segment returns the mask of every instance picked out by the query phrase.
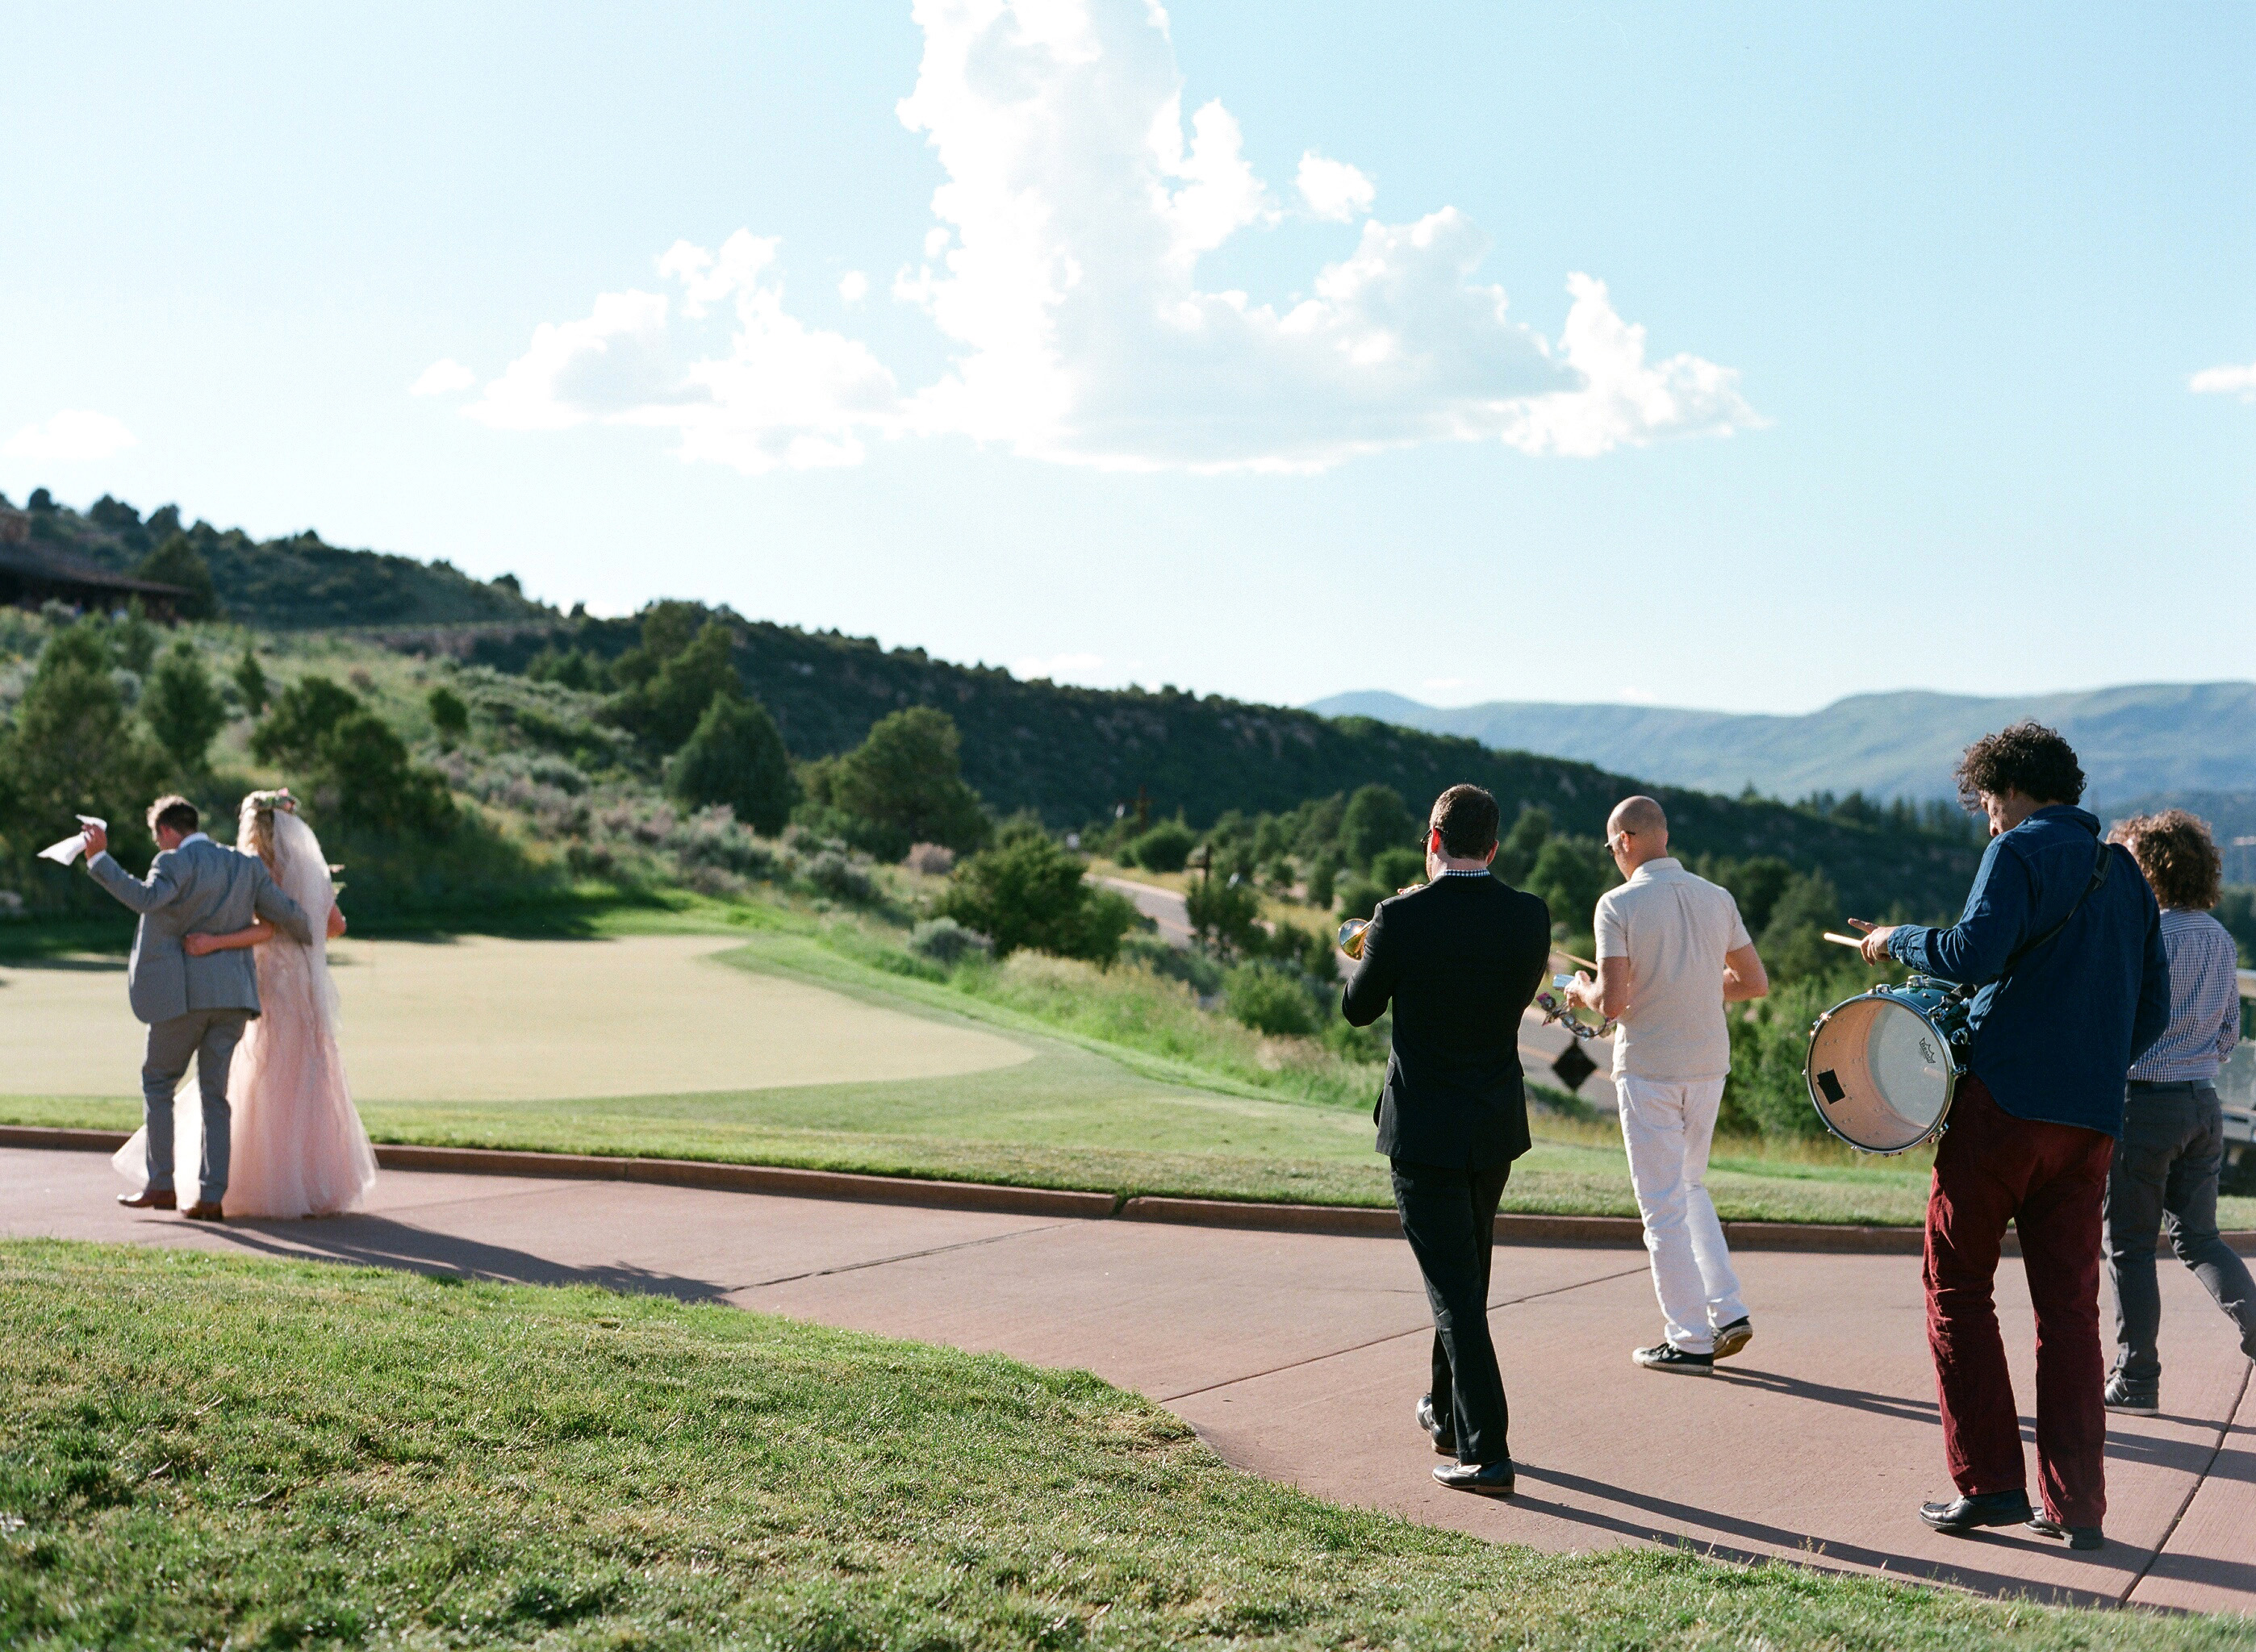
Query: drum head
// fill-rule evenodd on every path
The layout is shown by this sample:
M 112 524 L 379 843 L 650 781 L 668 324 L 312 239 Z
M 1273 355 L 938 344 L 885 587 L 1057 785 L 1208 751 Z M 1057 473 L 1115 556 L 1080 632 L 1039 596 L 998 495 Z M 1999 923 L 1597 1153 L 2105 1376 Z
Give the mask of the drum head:
M 1812 1098 L 1828 1125 L 1851 1144 L 1873 1153 L 1898 1153 L 1917 1145 L 1933 1133 L 1948 1107 L 1955 1081 L 1949 1050 L 1928 1019 L 1891 997 L 1872 995 L 1851 1000 L 1833 1010 L 1813 1037 L 1807 1072 Z

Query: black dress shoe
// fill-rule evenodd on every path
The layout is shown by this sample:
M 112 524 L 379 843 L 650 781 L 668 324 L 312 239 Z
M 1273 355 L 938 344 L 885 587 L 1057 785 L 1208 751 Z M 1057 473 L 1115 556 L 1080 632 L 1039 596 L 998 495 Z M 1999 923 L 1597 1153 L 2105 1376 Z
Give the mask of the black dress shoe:
M 2028 1529 L 2041 1536 L 2055 1539 L 2065 1538 L 2072 1550 L 2097 1550 L 2104 1546 L 2104 1530 L 2098 1526 L 2066 1526 L 2052 1519 L 2048 1514 L 2035 1514 L 2026 1523 Z
M 1444 1424 L 1437 1418 L 1433 1407 L 1431 1395 L 1421 1396 L 1415 1407 L 1414 1415 L 1419 1427 L 1429 1438 L 1436 1454 L 1455 1458 L 1456 1452 L 1453 1424 Z
M 2027 1523 L 2034 1516 L 2024 1489 L 1959 1497 L 1950 1501 L 1923 1503 L 1919 1515 L 1931 1529 L 1956 1535 L 1977 1529 Z
M 1487 1465 L 1453 1464 L 1438 1466 L 1432 1471 L 1436 1482 L 1448 1488 L 1496 1498 L 1510 1497 L 1515 1490 L 1516 1477 L 1513 1466 L 1508 1459 Z
M 139 1193 L 118 1196 L 117 1201 L 121 1206 L 130 1209 L 174 1210 L 177 1206 L 177 1195 L 173 1190 L 145 1190 Z

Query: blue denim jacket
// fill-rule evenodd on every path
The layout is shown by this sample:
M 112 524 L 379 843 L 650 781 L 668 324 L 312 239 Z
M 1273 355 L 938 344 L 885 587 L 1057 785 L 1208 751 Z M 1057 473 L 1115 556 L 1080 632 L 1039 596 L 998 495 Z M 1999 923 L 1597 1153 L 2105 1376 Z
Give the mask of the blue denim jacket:
M 1969 1065 L 2005 1112 L 2025 1120 L 2080 1126 L 2121 1138 L 2126 1069 L 2165 1031 L 2169 1017 L 2168 971 L 2155 898 L 2127 852 L 2111 848 L 2108 875 L 2058 936 L 2034 949 L 2003 982 L 1995 979 L 2017 947 L 2059 921 L 2090 880 L 2100 822 L 2080 807 L 2047 806 L 1989 843 L 1959 922 L 1946 930 L 1907 924 L 1890 937 L 1890 953 L 1921 974 L 1959 983 L 1986 982 L 1971 1002 Z

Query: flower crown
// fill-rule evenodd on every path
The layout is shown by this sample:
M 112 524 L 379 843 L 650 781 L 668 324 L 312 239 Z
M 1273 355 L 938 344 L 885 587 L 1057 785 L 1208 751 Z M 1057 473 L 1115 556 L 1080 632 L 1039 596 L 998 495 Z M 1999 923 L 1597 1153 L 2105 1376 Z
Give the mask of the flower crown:
M 256 791 L 246 796 L 245 803 L 257 812 L 271 813 L 278 810 L 295 814 L 299 803 L 286 787 L 271 791 Z

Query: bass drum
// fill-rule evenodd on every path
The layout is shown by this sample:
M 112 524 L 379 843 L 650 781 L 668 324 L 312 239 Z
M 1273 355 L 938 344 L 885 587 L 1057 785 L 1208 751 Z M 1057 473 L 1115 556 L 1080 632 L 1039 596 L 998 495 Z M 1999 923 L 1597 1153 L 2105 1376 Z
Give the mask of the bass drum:
M 1905 985 L 1880 987 L 1836 1006 L 1815 1023 L 1804 1072 L 1808 1094 L 1827 1129 L 1853 1148 L 1880 1155 L 1900 1155 L 1943 1132 L 1957 1079 L 1963 1072 L 1968 1009 L 1953 988 L 1917 976 Z

